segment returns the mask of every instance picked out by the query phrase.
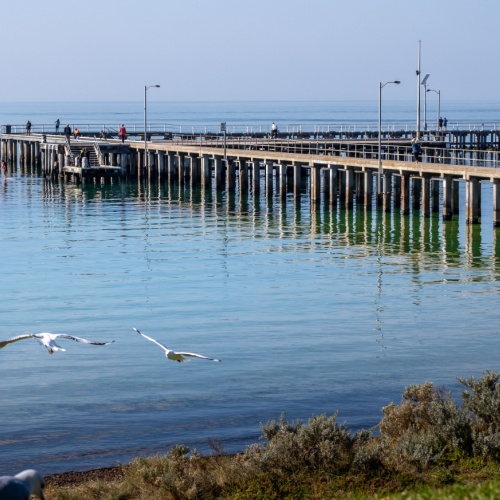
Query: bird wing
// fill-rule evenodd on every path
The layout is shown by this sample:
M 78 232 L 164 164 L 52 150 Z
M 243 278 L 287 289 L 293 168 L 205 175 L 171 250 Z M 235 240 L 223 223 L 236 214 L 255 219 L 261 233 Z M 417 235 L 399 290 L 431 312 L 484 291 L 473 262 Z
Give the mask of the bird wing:
M 136 328 L 133 328 L 135 331 L 148 340 L 154 343 L 163 349 L 167 352 L 171 351 L 165 346 L 159 342 L 152 338 L 146 335 L 141 332 Z
M 36 334 L 25 334 L 23 335 L 17 336 L 8 340 L 2 341 L 0 343 L 0 349 L 11 343 L 25 339 L 30 338 L 36 337 L 39 338 Z
M 92 341 L 82 338 L 65 334 L 57 334 L 56 337 L 70 339 L 79 342 L 95 345 L 106 345 L 110 344 L 114 342 L 114 340 L 110 342 L 100 342 Z
M 179 352 L 175 351 L 175 354 L 178 354 L 182 356 L 188 356 L 193 357 L 210 360 L 218 362 L 221 362 L 221 360 L 214 358 L 212 358 L 194 353 L 184 352 Z

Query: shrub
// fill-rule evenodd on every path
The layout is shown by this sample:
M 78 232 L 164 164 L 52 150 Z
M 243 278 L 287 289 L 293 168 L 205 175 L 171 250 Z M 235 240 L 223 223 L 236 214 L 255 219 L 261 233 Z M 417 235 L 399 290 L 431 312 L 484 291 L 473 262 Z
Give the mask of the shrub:
M 244 461 L 257 472 L 261 472 L 288 476 L 306 471 L 344 471 L 349 468 L 354 455 L 353 448 L 354 439 L 344 425 L 338 425 L 336 421 L 336 414 L 330 417 L 323 415 L 310 418 L 307 425 L 299 421 L 290 425 L 281 414 L 279 422 L 272 421 L 261 427 L 263 433 L 262 438 L 268 441 L 264 446 L 254 445 L 248 448 L 244 455 Z
M 436 389 L 431 382 L 427 382 L 422 385 L 413 385 L 405 389 L 403 396 L 405 401 L 398 406 L 392 403 L 382 409 L 384 416 L 379 425 L 382 441 L 391 457 L 394 464 L 409 463 L 420 469 L 424 469 L 436 462 L 447 452 L 451 452 L 468 455 L 472 452 L 472 435 L 466 412 L 457 406 L 452 397 L 451 392 L 446 392 L 442 389 Z
M 500 373 L 486 371 L 479 380 L 475 380 L 473 376 L 468 379 L 458 378 L 459 382 L 470 389 L 462 392 L 463 404 L 464 410 L 468 412 L 471 422 L 474 452 L 485 457 L 497 460 L 500 459 Z

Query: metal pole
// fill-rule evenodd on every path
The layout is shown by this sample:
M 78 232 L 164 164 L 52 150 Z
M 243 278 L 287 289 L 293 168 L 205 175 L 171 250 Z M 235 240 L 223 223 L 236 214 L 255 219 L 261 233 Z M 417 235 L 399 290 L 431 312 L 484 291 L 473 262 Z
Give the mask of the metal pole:
M 420 57 L 421 51 L 421 42 L 419 39 L 418 46 L 418 68 L 416 73 L 417 77 L 417 114 L 416 135 L 416 139 L 419 140 L 420 132 L 420 86 L 421 88 L 420 79 L 420 75 L 421 71 L 420 69 L 421 55 Z
M 379 112 L 378 135 L 378 164 L 377 187 L 377 202 L 378 204 L 381 192 L 381 177 L 382 173 L 381 150 L 381 115 L 382 87 L 383 87 L 382 82 L 379 82 Z
M 147 124 L 147 91 L 148 87 L 146 85 L 144 88 L 144 168 L 147 169 L 147 137 L 147 128 L 146 130 Z
M 224 158 L 226 166 L 227 166 L 226 148 L 226 131 L 224 128 Z
M 439 122 L 439 117 L 441 116 L 440 113 L 440 89 L 438 92 L 438 124 Z
M 152 87 L 159 88 L 160 88 L 160 85 L 153 85 L 149 86 L 145 86 L 144 89 L 144 165 L 147 170 L 149 166 L 149 159 L 147 153 L 147 90 Z
M 427 113 L 426 97 L 427 93 L 427 85 L 428 84 L 424 83 L 424 131 L 427 131 L 427 117 L 426 119 Z
M 382 155 L 381 148 L 382 122 L 381 120 L 382 114 L 382 88 L 387 84 L 391 83 L 399 85 L 401 82 L 398 80 L 394 81 L 383 83 L 379 81 L 379 112 L 378 135 L 378 163 L 377 186 L 377 203 L 381 205 L 382 199 L 381 179 L 383 172 L 382 168 L 381 153 Z

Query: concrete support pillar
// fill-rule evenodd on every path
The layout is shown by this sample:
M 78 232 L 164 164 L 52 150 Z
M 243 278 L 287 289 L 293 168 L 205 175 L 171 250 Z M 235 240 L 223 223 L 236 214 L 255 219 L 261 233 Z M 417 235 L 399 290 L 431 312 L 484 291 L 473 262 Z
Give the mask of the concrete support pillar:
M 445 176 L 443 182 L 443 200 L 442 217 L 444 221 L 452 220 L 452 195 L 453 181 L 451 176 Z
M 122 176 L 124 176 L 128 173 L 127 170 L 127 166 L 129 162 L 128 158 L 128 154 L 124 152 L 123 151 L 120 155 L 120 171 Z
M 209 155 L 204 154 L 202 158 L 202 185 L 203 185 L 205 189 L 211 187 L 212 172 L 211 171 L 210 159 Z
M 314 203 L 319 203 L 321 196 L 321 184 L 320 167 L 312 165 L 310 168 L 310 189 L 311 201 Z
M 391 211 L 391 206 L 392 184 L 392 175 L 389 173 L 387 173 L 382 176 L 381 182 L 382 180 L 382 207 L 383 211 L 387 213 Z
M 38 142 L 35 142 L 34 145 L 34 161 L 37 167 L 38 166 L 41 164 L 40 146 Z
M 159 179 L 164 179 L 166 176 L 166 156 L 165 152 L 161 151 L 158 151 L 158 175 Z
M 338 182 L 339 178 L 338 167 L 336 166 L 330 165 L 328 171 L 329 171 L 330 199 L 330 204 L 333 208 L 337 206 L 338 189 Z
M 353 202 L 354 180 L 354 171 L 348 168 L 346 168 L 345 179 L 345 205 L 348 209 L 353 207 Z
M 424 217 L 430 217 L 430 210 L 431 192 L 430 190 L 431 186 L 431 182 L 430 177 L 424 176 L 421 181 L 422 201 L 422 206 L 421 210 Z
M 403 215 L 408 215 L 410 212 L 410 178 L 409 174 L 403 173 L 401 176 L 401 210 Z
M 321 180 L 324 198 L 325 202 L 329 201 L 331 193 L 330 192 L 330 185 L 329 178 L 330 174 L 329 169 L 325 168 L 321 168 Z
M 302 166 L 298 163 L 293 164 L 293 188 L 294 198 L 299 198 L 300 196 L 302 179 L 301 181 Z
M 253 169 L 252 179 L 253 187 L 253 192 L 257 194 L 260 190 L 260 160 L 254 160 L 252 161 Z
M 440 181 L 436 179 L 431 180 L 431 186 L 432 212 L 436 214 L 439 210 L 439 197 L 440 185 Z
M 452 212 L 455 216 L 459 214 L 459 210 L 460 202 L 459 204 L 460 183 L 458 182 L 453 182 L 451 186 L 452 192 L 452 197 L 451 201 L 452 207 Z
M 235 163 L 229 159 L 227 161 L 226 168 L 227 190 L 230 192 L 234 192 L 236 183 L 235 167 Z
M 220 189 L 223 184 L 223 164 L 222 166 L 223 158 L 220 156 L 215 156 L 214 159 L 215 181 L 215 182 L 216 189 Z
M 492 190 L 493 212 L 493 227 L 500 227 L 500 179 L 493 179 L 492 186 Z
M 248 172 L 247 163 L 246 159 L 242 158 L 239 158 L 238 163 L 239 161 L 239 187 L 241 192 L 248 192 L 249 185 L 248 176 Z
M 183 185 L 185 181 L 186 172 L 185 171 L 185 157 L 182 153 L 177 155 L 178 173 L 178 181 L 180 185 Z
M 413 210 L 420 210 L 421 190 L 422 183 L 420 178 L 413 177 L 412 180 L 412 185 L 411 189 L 412 193 L 412 206 Z
M 356 205 L 358 206 L 360 204 L 364 203 L 364 191 L 365 179 L 364 172 L 354 172 L 355 190 Z
M 61 148 L 58 153 L 58 164 L 59 176 L 62 176 L 63 172 L 63 169 L 65 158 L 64 150 Z
M 175 157 L 174 153 L 169 151 L 167 157 L 167 178 L 169 183 L 173 183 L 176 178 L 175 173 Z
M 466 181 L 466 224 L 475 224 L 479 223 L 479 191 L 480 185 L 477 179 L 471 178 Z
M 190 155 L 190 174 L 191 182 L 193 186 L 199 186 L 201 183 L 200 160 L 198 156 L 196 155 Z
M 265 182 L 266 194 L 268 197 L 272 197 L 273 191 L 273 164 L 271 161 L 267 160 L 265 162 Z
M 281 162 L 278 166 L 278 172 L 277 170 L 278 176 L 278 188 L 281 198 L 285 198 L 286 196 L 287 187 L 286 184 L 287 178 L 286 174 L 287 170 L 287 165 Z

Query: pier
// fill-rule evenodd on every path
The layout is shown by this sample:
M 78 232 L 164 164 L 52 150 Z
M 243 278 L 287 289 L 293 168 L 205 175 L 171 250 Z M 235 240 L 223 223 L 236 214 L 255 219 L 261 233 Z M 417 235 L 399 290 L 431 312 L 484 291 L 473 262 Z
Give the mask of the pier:
M 59 134 L 12 132 L 0 135 L 1 156 L 11 168 L 17 166 L 27 172 L 39 170 L 44 177 L 63 179 L 68 182 L 118 182 L 123 178 L 135 178 L 210 189 L 238 190 L 242 193 L 257 193 L 263 188 L 268 196 L 278 193 L 280 197 L 299 196 L 306 188 L 312 204 L 328 203 L 331 207 L 361 205 L 369 209 L 375 204 L 386 212 L 400 209 L 404 215 L 419 209 L 425 218 L 440 210 L 444 220 L 450 220 L 459 210 L 458 184 L 465 183 L 466 224 L 476 224 L 481 220 L 481 183 L 491 183 L 493 188 L 493 226 L 500 227 L 500 130 L 474 130 L 430 131 L 421 134 L 422 150 L 421 162 L 413 161 L 411 150 L 412 131 L 387 130 L 383 133 L 380 152 L 377 133 L 357 131 L 285 132 L 272 139 L 263 133 L 224 135 L 217 133 L 184 134 L 160 131 L 148 131 L 147 158 L 145 152 L 144 134 L 136 133 L 123 143 L 115 138 L 99 138 L 96 131 L 88 131 L 79 138 L 70 140 Z

